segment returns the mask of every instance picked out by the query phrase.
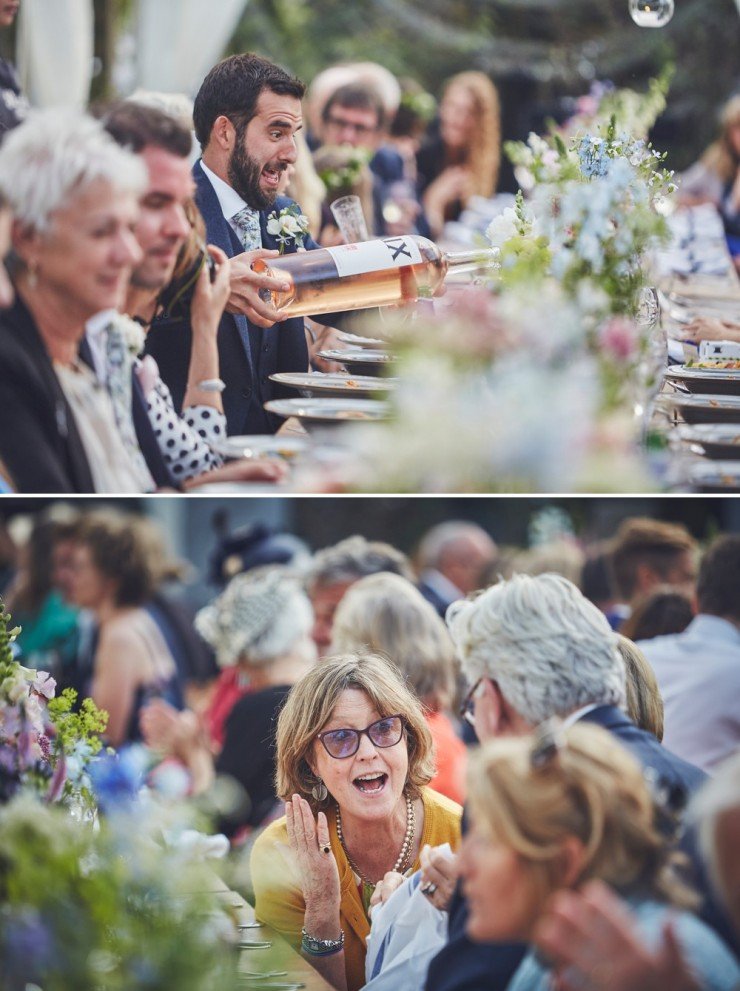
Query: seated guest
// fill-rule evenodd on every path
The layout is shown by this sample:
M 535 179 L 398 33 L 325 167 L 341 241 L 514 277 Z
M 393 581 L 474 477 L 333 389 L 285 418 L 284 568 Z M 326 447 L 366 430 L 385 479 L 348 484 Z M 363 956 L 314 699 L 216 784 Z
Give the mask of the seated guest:
M 447 620 L 470 690 L 466 703 L 481 743 L 499 736 L 528 734 L 541 722 L 555 715 L 572 722 L 595 723 L 610 731 L 638 760 L 663 789 L 677 797 L 694 792 L 705 779 L 702 772 L 665 749 L 653 735 L 637 727 L 624 712 L 626 704 L 625 668 L 606 617 L 567 580 L 553 575 L 519 576 L 492 586 L 475 599 L 452 604 Z M 449 940 L 430 966 L 427 991 L 492 986 L 506 987 L 521 959 L 522 949 L 515 944 L 473 946 L 465 934 L 468 904 L 458 889 L 450 899 L 455 877 L 455 871 L 437 863 L 427 876 L 438 888 L 433 897 L 434 905 L 449 908 Z M 695 865 L 699 859 L 689 842 L 685 843 Z
M 740 663 L 740 537 L 733 535 L 718 538 L 706 552 L 701 563 L 697 588 L 698 614 L 682 633 L 654 638 L 639 644 L 655 672 L 665 702 L 665 742 L 675 753 L 710 772 L 740 747 L 740 679 L 737 674 Z
M 738 963 L 716 934 L 690 912 L 698 900 L 680 879 L 668 844 L 655 825 L 654 801 L 639 764 L 612 736 L 598 726 L 578 725 L 566 729 L 547 723 L 532 737 L 502 739 L 487 744 L 471 758 L 469 782 L 471 827 L 463 843 L 460 858 L 462 884 L 469 906 L 467 933 L 474 941 L 531 941 L 552 897 L 598 878 L 628 899 L 640 935 L 647 941 L 654 942 L 669 919 L 677 941 L 703 988 L 730 991 L 740 978 Z M 554 971 L 530 949 L 507 986 L 507 991 L 546 991 L 554 986 L 591 987 L 589 971 L 584 972 L 581 983 L 566 969 Z M 593 961 L 595 975 L 609 971 L 613 960 L 601 957 Z
M 160 535 L 146 519 L 98 511 L 85 517 L 77 537 L 71 597 L 76 607 L 91 610 L 97 620 L 97 642 L 94 654 L 92 684 L 89 693 L 97 705 L 109 713 L 106 735 L 110 744 L 117 747 L 140 738 L 139 712 L 149 698 L 161 697 L 182 708 L 182 689 L 174 659 L 155 621 L 144 607 L 156 589 L 166 558 Z
M 93 373 L 77 359 L 87 320 L 102 310 L 116 309 L 122 304 L 131 269 L 141 256 L 132 231 L 146 179 L 142 164 L 133 155 L 117 146 L 96 121 L 81 115 L 44 110 L 9 133 L 0 149 L 0 189 L 14 212 L 13 247 L 19 263 L 15 275 L 16 303 L 0 315 L 0 418 L 14 428 L 1 431 L 0 454 L 19 492 L 141 492 L 153 488 L 153 480 L 140 459 L 132 459 L 118 432 L 109 396 L 98 388 Z
M 622 601 L 632 607 L 660 585 L 675 588 L 690 596 L 694 595 L 698 562 L 698 545 L 684 525 L 649 518 L 626 518 L 620 525 L 612 543 L 610 561 L 616 590 Z
M 453 645 L 445 625 L 432 606 L 407 579 L 391 573 L 379 573 L 359 580 L 345 594 L 335 614 L 330 654 L 366 649 L 389 657 L 398 667 L 409 685 L 422 703 L 433 741 L 436 771 L 428 786 L 462 804 L 467 750 L 449 716 L 455 692 L 455 666 Z
M 189 713 L 179 713 L 165 702 L 155 699 L 141 716 L 146 742 L 153 748 L 180 758 L 191 773 L 195 794 L 210 786 L 214 773 L 228 775 L 241 784 L 248 798 L 248 808 L 224 825 L 230 834 L 240 827 L 258 828 L 276 806 L 274 734 L 277 715 L 292 685 L 312 668 L 318 655 L 310 634 L 314 618 L 309 601 L 298 583 L 283 568 L 271 567 L 236 576 L 214 602 L 196 614 L 196 629 L 213 648 L 220 666 L 238 667 L 249 688 L 226 715 L 224 741 L 214 765 L 207 736 Z
M 483 72 L 467 71 L 454 76 L 446 83 L 439 111 L 439 131 L 424 142 L 417 156 L 419 187 L 423 207 L 434 238 L 439 237 L 446 221 L 457 219 L 471 196 L 492 197 L 496 190 L 501 155 L 500 114 L 498 94 L 492 81 Z
M 397 573 L 413 582 L 413 573 L 405 555 L 389 544 L 378 541 L 367 541 L 363 536 L 355 535 L 317 552 L 308 570 L 305 582 L 315 615 L 313 635 L 320 657 L 329 651 L 335 611 L 348 588 L 360 578 L 380 572 Z
M 176 482 L 251 479 L 274 480 L 283 473 L 279 463 L 243 460 L 217 472 L 224 461 L 216 449 L 226 436 L 226 423 L 223 411 L 217 340 L 218 327 L 229 292 L 229 261 L 219 248 L 205 245 L 205 226 L 192 199 L 194 186 L 188 158 L 192 141 L 188 128 L 161 110 L 127 101 L 107 110 L 104 120 L 105 128 L 119 144 L 137 154 L 147 167 L 148 182 L 135 231 L 143 256 L 133 269 L 123 310 L 142 325 L 141 345 L 154 318 L 164 310 L 170 316 L 176 312 L 189 320 L 192 337 L 182 417 L 175 410 L 170 391 L 161 379 L 153 357 L 139 362 L 125 335 L 131 323 L 106 314 L 96 320 L 101 333 L 88 332 L 88 340 L 114 404 L 120 431 L 136 444 L 130 413 L 137 386 L 144 394 L 149 419 L 162 458 Z M 131 383 L 132 370 L 138 381 Z M 208 256 L 212 267 L 209 279 Z
M 682 633 L 693 619 L 696 611 L 693 599 L 684 592 L 669 586 L 665 587 L 658 586 L 642 600 L 636 602 L 634 610 L 621 628 L 622 634 L 634 641 L 649 640 L 659 636 Z
M 431 740 L 421 706 L 392 665 L 376 655 L 334 657 L 315 668 L 293 687 L 279 716 L 277 734 L 277 789 L 287 815 L 268 826 L 254 844 L 251 860 L 256 916 L 288 938 L 334 988 L 356 991 L 364 984 L 365 941 L 369 932 L 368 909 L 375 886 L 391 871 L 402 874 L 419 868 L 419 854 L 424 844 L 458 843 L 460 807 L 426 787 L 432 775 Z
M 625 665 L 626 677 L 626 712 L 634 724 L 641 729 L 652 734 L 659 742 L 663 740 L 664 724 L 664 706 L 655 675 L 645 656 L 635 643 L 623 635 L 618 635 L 617 647 Z
M 424 534 L 419 545 L 416 560 L 419 576 L 419 590 L 443 618 L 449 605 L 483 586 L 482 577 L 484 570 L 496 570 L 497 546 L 483 528 L 472 522 L 452 520 L 435 526 Z

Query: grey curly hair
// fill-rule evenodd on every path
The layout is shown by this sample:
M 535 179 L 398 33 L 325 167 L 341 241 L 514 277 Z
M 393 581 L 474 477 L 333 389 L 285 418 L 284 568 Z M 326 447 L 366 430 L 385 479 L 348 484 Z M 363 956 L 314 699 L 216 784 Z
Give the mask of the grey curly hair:
M 453 603 L 447 611 L 446 619 L 465 674 L 472 684 L 482 676 L 496 681 L 503 695 L 521 717 L 533 726 L 555 715 L 563 716 L 587 704 L 607 704 L 624 708 L 626 703 L 625 666 L 616 646 L 616 638 L 605 617 L 570 581 L 555 574 L 533 576 L 519 575 L 488 588 L 476 598 Z

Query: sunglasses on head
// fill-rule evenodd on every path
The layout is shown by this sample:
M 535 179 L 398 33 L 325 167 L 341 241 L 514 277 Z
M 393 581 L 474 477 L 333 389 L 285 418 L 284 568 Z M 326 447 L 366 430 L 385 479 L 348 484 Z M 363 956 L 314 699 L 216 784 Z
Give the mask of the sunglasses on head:
M 358 751 L 362 735 L 367 735 L 374 746 L 382 749 L 391 747 L 397 744 L 403 735 L 404 723 L 402 716 L 397 714 L 379 719 L 364 729 L 344 728 L 320 732 L 317 736 L 330 756 L 336 759 L 344 759 L 352 756 Z

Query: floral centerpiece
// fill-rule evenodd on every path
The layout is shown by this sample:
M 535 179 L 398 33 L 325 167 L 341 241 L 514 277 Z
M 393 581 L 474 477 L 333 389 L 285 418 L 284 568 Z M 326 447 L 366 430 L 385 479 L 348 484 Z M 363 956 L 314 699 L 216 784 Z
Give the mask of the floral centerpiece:
M 507 148 L 512 160 L 526 171 L 528 191 L 488 227 L 487 239 L 499 252 L 500 267 L 494 295 L 468 287 L 448 295 L 452 301 L 399 326 L 385 325 L 400 353 L 392 422 L 383 428 L 365 427 L 357 440 L 369 471 L 360 475 L 359 488 L 447 491 L 636 491 L 654 487 L 637 446 L 638 419 L 664 356 L 651 336 L 654 317 L 645 318 L 645 257 L 668 235 L 661 202 L 675 190 L 673 175 L 641 132 L 661 106 L 663 81 L 650 87 L 644 112 L 638 95 L 608 94 L 588 120 L 589 129 L 537 136 Z M 624 129 L 629 117 L 640 124 L 637 136 Z
M 48 673 L 23 667 L 14 657 L 14 643 L 21 629 L 9 627 L 10 616 L 0 602 L 0 801 L 6 801 L 21 789 L 31 790 L 49 802 L 61 802 L 79 811 L 92 810 L 94 803 L 89 774 L 90 763 L 102 749 L 101 735 L 107 725 L 107 714 L 98 709 L 90 698 L 84 699 L 78 710 L 74 710 L 77 694 L 73 689 L 65 689 L 57 698 L 55 681 Z

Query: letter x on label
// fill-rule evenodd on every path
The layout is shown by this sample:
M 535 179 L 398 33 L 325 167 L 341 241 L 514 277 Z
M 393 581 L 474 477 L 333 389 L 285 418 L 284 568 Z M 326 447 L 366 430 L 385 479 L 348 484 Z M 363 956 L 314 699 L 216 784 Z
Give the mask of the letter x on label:
M 400 255 L 404 255 L 412 261 L 412 256 L 404 239 L 397 239 L 391 240 L 389 239 L 384 242 L 392 253 L 392 261 L 394 262 L 398 259 Z

